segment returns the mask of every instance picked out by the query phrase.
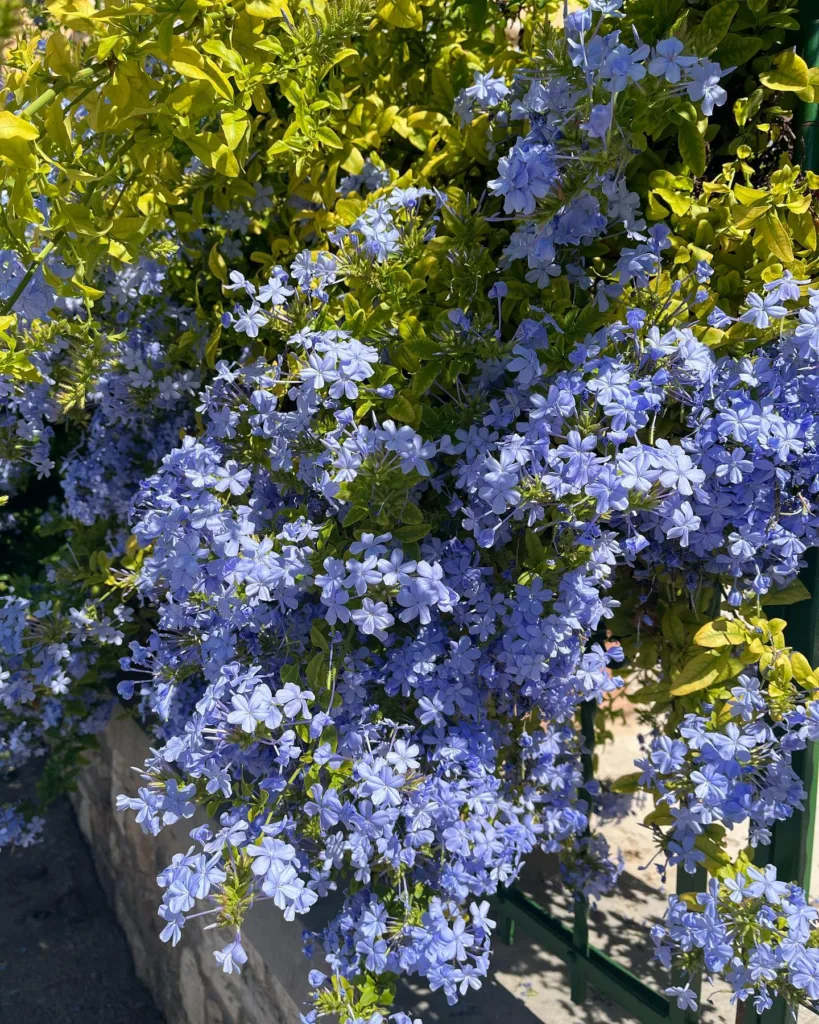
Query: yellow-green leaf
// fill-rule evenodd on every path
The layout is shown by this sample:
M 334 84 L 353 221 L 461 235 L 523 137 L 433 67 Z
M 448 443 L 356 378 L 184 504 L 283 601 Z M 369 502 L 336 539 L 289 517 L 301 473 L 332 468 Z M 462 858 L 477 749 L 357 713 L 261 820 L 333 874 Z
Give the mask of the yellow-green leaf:
M 805 61 L 792 50 L 788 50 L 775 57 L 773 67 L 760 75 L 760 81 L 768 88 L 778 91 L 798 91 L 807 87 L 809 83 L 808 67 Z
M 670 693 L 677 697 L 685 696 L 707 688 L 717 682 L 730 665 L 730 659 L 727 653 L 715 654 L 708 651 L 696 655 L 685 665 L 672 682 Z
M 192 46 L 186 45 L 180 37 L 175 36 L 173 42 L 171 65 L 176 71 L 188 78 L 206 81 L 212 85 L 217 94 L 228 100 L 233 100 L 233 92 L 230 82 L 214 62 Z
M 246 112 L 242 110 L 233 110 L 224 112 L 221 119 L 223 135 L 231 152 L 237 148 L 245 134 L 248 124 L 248 117 Z
M 410 29 L 420 29 L 424 23 L 421 12 L 411 0 L 379 0 L 376 6 L 376 13 L 383 20 L 399 28 Z
M 704 173 L 706 164 L 706 156 L 705 141 L 695 125 L 687 121 L 682 121 L 679 126 L 678 143 L 681 156 L 693 174 L 698 177 Z
M 80 292 L 92 301 L 103 297 L 106 292 L 92 287 L 75 277 L 72 282 Z
M 719 619 L 706 624 L 695 634 L 694 641 L 698 646 L 709 648 L 732 646 L 743 643 L 747 638 L 747 630 L 739 623 L 733 620 Z
M 806 657 L 801 652 L 795 651 L 791 655 L 790 661 L 794 677 L 801 683 L 806 682 L 812 675 L 812 668 Z
M 278 18 L 285 15 L 292 20 L 288 6 L 283 0 L 249 0 L 245 8 L 248 13 L 253 16 L 265 19 Z
M 667 204 L 675 215 L 682 216 L 686 214 L 690 207 L 692 202 L 692 197 L 679 193 L 666 188 L 658 188 L 653 191 L 657 195 Z
M 71 51 L 67 38 L 58 30 L 52 33 L 46 44 L 46 63 L 49 69 L 56 75 L 69 77 L 75 70 L 71 57 Z
M 79 31 L 87 33 L 94 33 L 99 28 L 91 19 L 98 13 L 93 0 L 52 0 L 47 6 L 49 11 L 59 22 Z
M 792 246 L 789 234 L 775 210 L 769 210 L 759 224 L 757 230 L 773 255 L 784 262 L 788 263 L 792 262 L 794 258 Z
M 328 147 L 335 149 L 339 149 L 343 148 L 343 144 L 337 133 L 327 126 L 321 126 L 316 131 L 316 136 L 318 140 Z
M 20 139 L 30 141 L 39 137 L 39 130 L 36 126 L 8 111 L 0 111 L 0 140 Z

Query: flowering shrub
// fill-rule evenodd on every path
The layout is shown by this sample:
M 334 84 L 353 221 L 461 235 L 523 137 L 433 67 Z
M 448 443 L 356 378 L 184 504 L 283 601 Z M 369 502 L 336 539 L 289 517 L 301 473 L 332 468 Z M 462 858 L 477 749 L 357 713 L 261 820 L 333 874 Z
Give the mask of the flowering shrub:
M 65 771 L 119 697 L 140 711 L 156 740 L 137 795 L 118 801 L 152 835 L 205 807 L 211 817 L 160 876 L 162 939 L 176 945 L 189 918 L 209 914 L 226 933 L 217 961 L 227 973 L 242 968 L 242 922 L 258 900 L 272 900 L 290 921 L 337 892 L 319 930 L 305 934 L 315 1004 L 304 1018 L 407 1022 L 391 1005 L 396 975 L 417 975 L 454 1002 L 487 975 L 494 924 L 489 900 L 536 848 L 558 855 L 565 884 L 590 899 L 614 885 L 621 865 L 594 826 L 611 795 L 584 780 L 577 709 L 643 676 L 635 693 L 651 732 L 645 755 L 615 789 L 651 793 L 659 870 L 709 868 L 708 892 L 674 897 L 653 935 L 660 961 L 694 975 L 724 973 L 738 999 L 815 1001 L 815 914 L 799 886 L 750 861 L 805 798 L 791 755 L 818 737 L 817 675 L 763 606 L 804 597 L 798 574 L 817 539 L 819 297 L 811 287 L 816 244 L 811 213 L 813 179 L 790 161 L 788 94 L 813 97 L 814 77 L 792 52 L 776 52 L 788 10 L 778 6 L 751 98 L 719 55 L 756 42 L 736 2 L 693 5 L 670 33 L 647 28 L 644 6 L 597 0 L 561 19 L 533 18 L 516 52 L 501 29 L 430 4 L 290 9 L 257 1 L 192 19 L 51 4 L 51 15 L 77 32 L 76 45 L 50 25 L 43 53 L 10 93 L 11 166 L 39 159 L 34 114 L 85 141 L 72 174 L 37 173 L 39 221 L 26 233 L 13 218 L 36 198 L 10 194 L 7 219 L 30 250 L 5 257 L 4 472 L 18 504 L 33 488 L 27 464 L 61 482 L 40 527 L 64 541 L 38 579 L 17 580 L 4 597 L 0 753 L 10 766 L 49 747 Z M 429 82 L 423 111 L 383 27 L 414 33 L 407 40 Z M 118 57 L 109 79 L 81 78 L 73 46 Z M 25 846 L 39 820 L 8 808 L 0 840 Z M 739 128 L 766 124 L 768 144 L 709 121 L 729 100 Z M 725 830 L 748 824 L 751 846 L 734 862 L 725 851 Z M 32 97 L 46 72 L 59 74 L 65 105 Z M 697 1005 L 690 983 L 668 988 L 683 1009 Z M 463 86 L 457 93 L 440 81 L 453 65 Z M 120 32 L 124 16 L 151 40 Z M 727 159 L 704 182 L 721 145 Z

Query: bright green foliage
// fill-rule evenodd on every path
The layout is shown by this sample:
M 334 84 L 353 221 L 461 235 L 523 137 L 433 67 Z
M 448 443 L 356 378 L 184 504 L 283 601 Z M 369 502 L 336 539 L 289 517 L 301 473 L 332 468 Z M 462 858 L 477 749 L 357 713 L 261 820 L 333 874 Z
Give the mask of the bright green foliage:
M 456 175 L 473 163 L 488 164 L 481 125 L 462 133 L 450 123 L 455 92 L 494 57 L 500 71 L 514 58 L 500 30 L 473 31 L 465 12 L 441 2 L 426 6 L 381 4 L 374 10 L 366 0 L 293 5 L 264 0 L 151 4 L 56 0 L 48 5 L 51 24 L 43 33 L 28 32 L 9 47 L 5 110 L 0 111 L 0 157 L 3 183 L 12 193 L 4 212 L 4 232 L 35 265 L 56 248 L 75 274 L 59 286 L 60 294 L 82 294 L 89 302 L 101 297 L 92 276 L 106 260 L 130 262 L 141 252 L 162 253 L 161 232 L 169 220 L 184 234 L 201 225 L 205 207 L 228 210 L 235 199 L 253 197 L 253 183 L 272 173 L 276 198 L 269 216 L 257 226 L 260 264 L 283 256 L 332 226 L 338 174 L 358 172 L 371 152 L 425 180 L 437 174 Z M 48 199 L 51 215 L 47 226 L 33 201 L 40 194 Z M 34 238 L 23 241 L 27 224 L 37 225 Z M 66 116 L 82 107 L 82 119 Z

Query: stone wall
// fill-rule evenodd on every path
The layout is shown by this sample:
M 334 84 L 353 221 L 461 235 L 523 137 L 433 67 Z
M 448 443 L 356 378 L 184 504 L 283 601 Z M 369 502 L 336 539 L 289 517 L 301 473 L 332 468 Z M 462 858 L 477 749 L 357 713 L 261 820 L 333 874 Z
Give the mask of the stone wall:
M 161 896 L 155 878 L 170 862 L 173 855 L 192 846 L 188 831 L 204 820 L 195 818 L 165 829 L 156 838 L 142 833 L 132 814 L 115 812 L 117 794 L 135 795 L 140 781 L 132 766 L 142 765 L 148 752 L 148 738 L 133 720 L 121 716 L 100 737 L 101 748 L 80 775 L 78 791 L 72 797 L 80 827 L 90 845 L 101 882 L 123 928 L 132 951 L 138 976 L 147 985 L 169 1024 L 299 1024 L 299 1012 L 307 995 L 307 964 L 301 952 L 302 922 L 287 923 L 272 904 L 258 904 L 243 930 L 243 942 L 249 958 L 240 975 L 225 975 L 218 967 L 212 953 L 226 943 L 224 932 L 204 929 L 204 919 L 195 919 L 185 928 L 181 942 L 174 948 L 158 939 L 164 923 L 156 915 Z

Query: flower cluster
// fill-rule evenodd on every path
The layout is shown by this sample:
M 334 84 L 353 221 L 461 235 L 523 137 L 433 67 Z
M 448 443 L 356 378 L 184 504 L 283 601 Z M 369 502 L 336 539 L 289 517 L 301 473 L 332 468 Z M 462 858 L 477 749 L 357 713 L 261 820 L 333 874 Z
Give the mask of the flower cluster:
M 768 291 L 783 299 L 778 322 L 734 318 L 762 344 L 755 360 L 715 356 L 686 325 L 702 297 L 705 267 L 671 287 L 662 263 L 665 229 L 656 229 L 622 261 L 623 285 L 634 299 L 626 318 L 585 336 L 569 350 L 565 366 L 550 369 L 552 347 L 564 331 L 550 318 L 528 321 L 462 384 L 464 411 L 483 407 L 480 419 L 434 436 L 388 418 L 395 391 L 384 387 L 388 348 L 359 340 L 332 322 L 330 296 L 317 295 L 314 277 L 295 278 L 293 304 L 314 303 L 313 324 L 293 335 L 278 363 L 221 364 L 199 403 L 207 430 L 170 453 L 136 497 L 134 532 L 148 549 L 138 586 L 160 608 L 160 629 L 124 663 L 149 674 L 123 686 L 165 721 L 166 742 L 148 764 L 140 797 L 124 800 L 151 832 L 192 813 L 196 795 L 230 798 L 220 832 L 196 830 L 203 857 L 229 850 L 206 886 L 197 870 L 180 873 L 162 905 L 167 937 L 177 939 L 196 891 L 272 899 L 291 917 L 354 877 L 360 887 L 318 937 L 336 980 L 398 971 L 422 974 L 451 998 L 486 972 L 486 948 L 468 908 L 516 876 L 523 857 L 536 846 L 562 852 L 572 882 L 592 895 L 613 871 L 604 849 L 584 858 L 590 808 L 570 721 L 579 702 L 598 699 L 619 684 L 609 671 L 620 650 L 593 640 L 618 603 L 606 594 L 618 566 L 647 581 L 660 567 L 727 575 L 739 596 L 792 580 L 816 527 L 816 513 L 802 502 L 804 482 L 815 477 L 814 362 L 797 337 L 809 305 L 782 279 Z M 677 819 L 666 854 L 692 868 L 703 856 L 694 844 L 705 824 L 752 819 L 762 828 L 787 815 L 802 795 L 788 761 L 760 720 L 707 737 L 705 720 L 692 715 L 675 741 L 654 741 L 643 782 L 658 788 Z M 492 331 L 454 310 L 443 318 L 441 341 Z M 733 436 L 731 411 L 744 405 L 754 411 L 757 435 Z M 763 416 L 772 373 L 784 382 L 792 402 Z M 502 553 L 523 543 L 522 569 L 510 573 Z M 652 440 L 658 421 L 684 423 L 685 431 Z M 316 1005 L 337 1010 L 338 991 L 321 985 Z M 733 452 L 764 446 L 773 476 L 757 450 L 746 468 Z M 767 776 L 746 752 L 767 750 Z M 434 939 L 436 923 L 464 941 Z M 688 748 L 697 752 L 697 771 L 686 770 Z M 235 937 L 223 965 L 237 966 Z M 736 555 L 737 536 L 747 538 L 746 558 Z M 373 913 L 384 930 L 362 930 Z M 706 531 L 701 520 L 728 508 Z
M 100 649 L 120 646 L 123 638 L 118 622 L 99 615 L 92 603 L 82 608 L 71 607 L 64 612 L 50 601 L 33 605 L 31 601 L 11 593 L 0 598 L 0 644 L 3 654 L 0 678 L 0 770 L 7 772 L 19 767 L 31 758 L 44 755 L 50 739 L 62 733 L 80 737 L 79 746 L 88 745 L 96 732 L 104 726 L 112 707 L 112 700 L 95 686 L 93 677 L 100 668 Z M 38 816 L 26 820 L 18 809 L 8 806 L 0 808 L 0 845 L 29 846 L 41 829 L 44 821 Z M 128 618 L 131 610 L 119 605 L 117 611 L 120 618 Z
M 762 869 L 749 865 L 743 870 L 722 880 L 712 879 L 706 892 L 697 894 L 694 902 L 671 896 L 666 924 L 652 928 L 657 958 L 668 967 L 674 959 L 691 973 L 724 974 L 733 990 L 732 1000 L 752 1000 L 756 1012 L 761 1014 L 772 1007 L 774 996 L 785 995 L 794 1004 L 804 1000 L 814 1003 L 819 999 L 819 952 L 814 943 L 818 913 L 799 886 L 778 880 L 776 868 L 770 865 Z M 697 998 L 689 983 L 683 986 L 671 986 L 666 991 L 681 1009 L 697 1009 Z
M 499 78 L 476 72 L 474 84 L 460 92 L 454 108 L 463 123 L 470 123 L 477 110 L 493 110 L 503 125 L 525 122 L 528 128 L 498 161 L 497 177 L 487 183 L 492 193 L 503 198 L 503 213 L 522 217 L 504 252 L 502 265 L 526 260 L 526 279 L 544 288 L 551 278 L 567 272 L 574 280 L 586 282 L 589 272 L 581 251 L 599 237 L 622 230 L 628 238 L 643 238 L 646 224 L 641 214 L 639 196 L 627 188 L 625 172 L 633 140 L 649 111 L 686 99 L 697 104 L 707 117 L 728 99 L 720 81 L 726 73 L 716 62 L 684 53 L 683 44 L 676 38 L 663 39 L 653 49 L 636 38 L 631 48 L 618 30 L 604 31 L 601 17 L 593 4 L 566 16 L 563 35 L 556 41 L 547 58 L 548 71 L 522 72 L 510 88 Z M 616 277 L 596 289 L 595 299 L 602 309 L 621 292 L 621 281 Z M 606 4 L 606 15 L 621 5 Z

